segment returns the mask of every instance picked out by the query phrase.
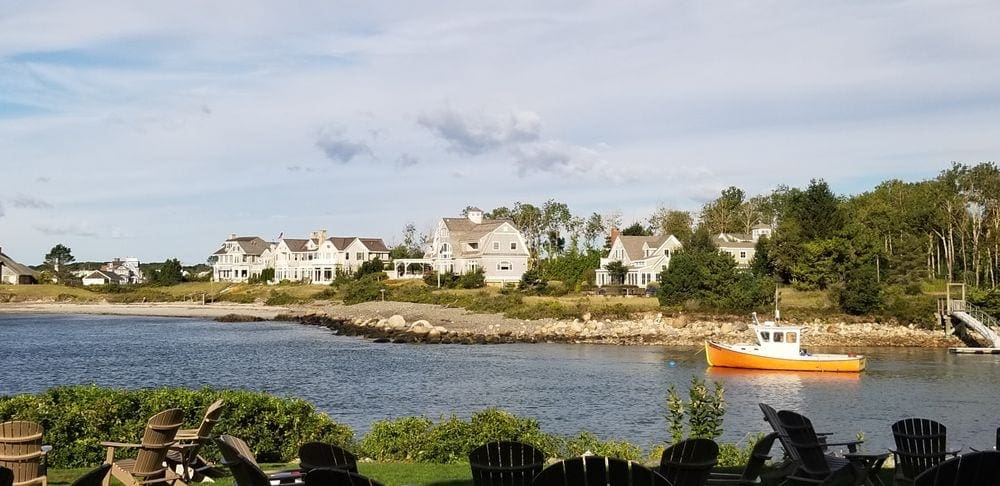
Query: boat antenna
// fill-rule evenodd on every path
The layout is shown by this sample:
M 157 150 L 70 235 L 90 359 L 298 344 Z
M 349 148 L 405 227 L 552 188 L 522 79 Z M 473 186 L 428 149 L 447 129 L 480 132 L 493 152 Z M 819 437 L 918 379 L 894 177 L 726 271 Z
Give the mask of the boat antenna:
M 756 312 L 752 312 L 752 320 L 755 325 L 759 325 L 759 323 Z
M 781 298 L 781 290 L 776 287 L 775 291 L 774 306 L 774 318 L 775 322 L 780 321 L 780 311 L 779 306 Z

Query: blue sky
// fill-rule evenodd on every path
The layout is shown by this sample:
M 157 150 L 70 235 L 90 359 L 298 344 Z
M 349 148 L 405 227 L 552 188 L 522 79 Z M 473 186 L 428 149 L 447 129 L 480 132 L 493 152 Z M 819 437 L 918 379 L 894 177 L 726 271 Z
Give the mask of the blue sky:
M 931 177 L 954 161 L 973 163 L 997 159 L 1000 135 L 1000 2 L 628 2 L 426 2 L 253 2 L 0 1 L 0 246 L 17 260 L 35 265 L 55 243 L 66 244 L 81 261 L 133 255 L 150 262 L 176 257 L 189 264 L 203 261 L 228 234 L 297 235 L 324 228 L 337 235 L 378 236 L 395 243 L 408 221 L 422 229 L 470 204 L 485 208 L 556 198 L 579 214 L 621 212 L 626 223 L 643 218 L 659 205 L 694 211 L 730 184 L 757 195 L 780 185 L 802 186 L 818 176 L 842 194 L 858 193 L 887 178 L 915 180 Z

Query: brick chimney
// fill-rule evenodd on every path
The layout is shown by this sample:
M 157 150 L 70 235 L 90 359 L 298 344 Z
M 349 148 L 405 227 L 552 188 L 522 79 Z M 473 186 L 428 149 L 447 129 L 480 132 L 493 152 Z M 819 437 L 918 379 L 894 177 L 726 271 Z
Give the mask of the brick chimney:
M 610 233 L 610 244 L 612 244 L 613 245 L 615 240 L 620 236 L 620 232 L 619 228 L 611 228 Z

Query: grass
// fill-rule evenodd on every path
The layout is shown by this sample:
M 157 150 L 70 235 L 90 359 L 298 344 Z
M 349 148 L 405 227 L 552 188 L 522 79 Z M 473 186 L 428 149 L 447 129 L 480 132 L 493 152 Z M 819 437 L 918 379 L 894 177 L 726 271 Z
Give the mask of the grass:
M 444 464 L 360 462 L 358 466 L 360 473 L 387 486 L 472 486 L 471 472 L 468 463 Z M 55 485 L 67 485 L 87 472 L 89 468 L 77 468 L 73 469 L 49 469 L 48 474 L 48 483 Z M 295 467 L 295 464 L 263 464 L 262 468 L 266 471 L 271 472 Z M 894 470 L 884 468 L 879 475 L 884 484 L 891 484 Z M 216 479 L 214 483 L 204 483 L 216 486 L 235 486 L 231 477 Z M 761 484 L 766 486 L 779 483 L 763 481 Z M 118 485 L 117 481 L 112 481 L 113 485 Z M 739 472 L 733 469 L 726 472 Z

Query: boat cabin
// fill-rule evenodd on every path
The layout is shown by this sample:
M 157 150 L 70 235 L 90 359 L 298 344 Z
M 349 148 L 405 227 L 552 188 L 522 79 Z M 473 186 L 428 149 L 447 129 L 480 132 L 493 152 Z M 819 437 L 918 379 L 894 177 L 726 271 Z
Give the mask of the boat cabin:
M 800 348 L 801 328 L 792 326 L 777 326 L 774 322 L 766 321 L 761 325 L 753 326 L 760 349 L 770 355 L 794 355 L 796 356 L 800 354 Z

